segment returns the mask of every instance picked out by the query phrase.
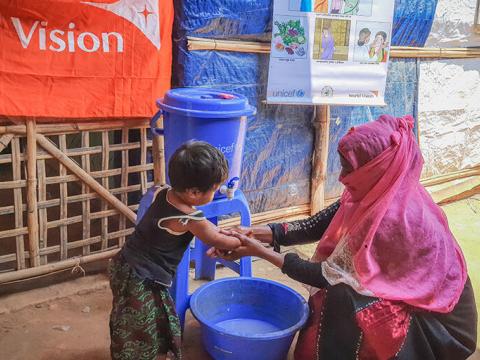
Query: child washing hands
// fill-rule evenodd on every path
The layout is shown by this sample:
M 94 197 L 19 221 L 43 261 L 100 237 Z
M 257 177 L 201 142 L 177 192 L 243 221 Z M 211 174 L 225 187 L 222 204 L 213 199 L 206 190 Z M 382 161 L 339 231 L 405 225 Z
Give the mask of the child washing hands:
M 210 248 L 207 252 L 207 255 L 212 258 L 222 258 L 231 261 L 237 260 L 246 256 L 254 256 L 265 259 L 277 267 L 282 268 L 284 264 L 284 259 L 285 255 L 271 250 L 264 245 L 272 245 L 273 237 L 271 230 L 268 226 L 244 227 L 239 226 L 228 230 L 220 229 L 221 233 L 238 238 L 242 244 L 234 249 L 218 249 L 214 247 Z
M 110 283 L 113 295 L 113 304 L 110 318 L 111 352 L 112 359 L 135 359 L 156 360 L 165 359 L 168 352 L 172 352 L 176 359 L 181 359 L 181 328 L 173 301 L 168 291 L 178 265 L 194 236 L 198 237 L 205 243 L 219 249 L 231 250 L 237 248 L 241 243 L 239 239 L 229 233 L 222 232 L 204 217 L 203 213 L 194 207 L 211 203 L 215 193 L 228 176 L 228 165 L 223 155 L 219 150 L 207 143 L 195 141 L 184 144 L 174 153 L 169 162 L 168 171 L 171 185 L 160 188 L 155 195 L 155 199 L 121 250 L 112 260 L 110 266 Z

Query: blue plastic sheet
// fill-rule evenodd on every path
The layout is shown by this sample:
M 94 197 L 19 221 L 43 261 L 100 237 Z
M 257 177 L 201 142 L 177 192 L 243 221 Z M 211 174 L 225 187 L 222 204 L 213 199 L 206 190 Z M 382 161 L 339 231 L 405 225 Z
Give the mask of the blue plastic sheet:
M 310 203 L 310 182 L 314 132 L 312 125 L 314 110 L 312 106 L 265 105 L 269 55 L 214 51 L 188 51 L 186 36 L 225 39 L 237 39 L 270 42 L 273 0 L 176 0 L 175 5 L 173 87 L 188 86 L 211 87 L 233 91 L 247 96 L 251 104 L 257 107 L 259 113 L 249 121 L 243 164 L 242 187 L 254 213 L 285 207 Z M 329 162 L 328 167 L 327 198 L 337 197 L 343 191 L 337 180 L 339 168 L 336 147 L 341 136 L 351 127 L 371 120 L 383 113 L 390 113 L 394 115 L 416 114 L 418 78 L 417 64 L 415 60 L 406 60 L 391 61 L 387 83 L 386 108 L 358 107 L 332 107 Z M 394 18 L 394 30 L 392 41 L 394 45 L 422 46 L 426 40 L 432 24 L 437 1 L 429 0 L 397 0 Z
M 386 107 L 349 107 L 331 106 L 330 140 L 329 144 L 330 148 L 328 159 L 328 167 L 326 189 L 326 198 L 330 199 L 338 197 L 344 189 L 338 179 L 341 169 L 337 149 L 339 141 L 342 137 L 350 128 L 376 119 L 383 114 L 389 114 L 400 117 L 409 114 L 417 117 L 418 69 L 418 64 L 416 59 L 406 59 L 404 60 L 392 60 L 389 65 L 385 98 L 387 105 Z

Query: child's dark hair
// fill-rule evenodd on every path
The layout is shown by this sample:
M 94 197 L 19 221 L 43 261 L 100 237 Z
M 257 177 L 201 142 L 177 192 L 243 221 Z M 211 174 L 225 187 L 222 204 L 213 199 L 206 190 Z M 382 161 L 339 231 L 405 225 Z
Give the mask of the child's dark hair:
M 182 192 L 188 189 L 197 188 L 200 192 L 205 192 L 211 189 L 217 184 L 224 182 L 228 176 L 228 164 L 222 152 L 213 146 L 206 142 L 200 141 L 189 141 L 178 148 L 169 160 L 168 169 L 168 174 L 172 188 L 178 191 Z
M 367 28 L 363 28 L 359 33 L 359 37 L 360 39 L 360 35 L 362 35 L 367 36 L 371 34 L 371 31 Z M 365 43 L 365 41 L 359 39 L 357 43 L 358 43 L 359 46 L 363 46 Z

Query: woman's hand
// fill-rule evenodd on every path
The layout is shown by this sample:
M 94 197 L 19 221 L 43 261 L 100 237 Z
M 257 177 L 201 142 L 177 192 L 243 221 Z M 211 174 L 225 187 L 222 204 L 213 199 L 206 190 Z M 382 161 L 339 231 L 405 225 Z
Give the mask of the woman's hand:
M 252 237 L 261 242 L 267 244 L 272 244 L 273 240 L 273 236 L 271 228 L 268 226 L 265 225 L 261 226 L 246 227 L 242 226 L 236 226 L 228 230 L 244 235 L 248 237 Z
M 281 269 L 284 262 L 284 255 L 278 254 L 272 250 L 267 248 L 258 240 L 230 230 L 222 230 L 228 232 L 229 236 L 233 236 L 239 239 L 242 245 L 233 250 L 223 250 L 212 247 L 207 251 L 207 255 L 211 257 L 220 257 L 229 261 L 234 261 L 246 256 L 256 256 L 265 259 Z
M 220 257 L 226 260 L 231 261 L 237 260 L 245 256 L 260 256 L 265 248 L 258 240 L 249 237 L 240 233 L 233 231 L 221 230 L 227 232 L 231 236 L 237 237 L 240 240 L 241 244 L 240 246 L 233 250 L 228 251 L 214 248 L 212 248 L 207 251 L 207 255 L 211 257 Z
M 251 237 L 249 236 L 254 236 L 252 227 L 249 227 L 238 225 L 228 229 L 231 231 L 233 231 L 246 236 Z

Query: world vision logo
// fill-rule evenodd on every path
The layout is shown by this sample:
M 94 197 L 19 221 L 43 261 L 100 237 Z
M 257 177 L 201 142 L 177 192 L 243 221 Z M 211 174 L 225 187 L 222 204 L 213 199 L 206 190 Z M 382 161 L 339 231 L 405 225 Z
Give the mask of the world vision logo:
M 96 33 L 90 31 L 80 32 L 76 31 L 76 25 L 73 21 L 69 23 L 67 28 L 60 29 L 49 27 L 48 21 L 38 20 L 28 24 L 18 17 L 9 17 L 12 23 L 19 41 L 23 48 L 27 49 L 33 46 L 38 46 L 39 50 L 58 52 L 69 52 L 73 53 L 79 50 L 89 53 L 98 52 L 115 52 L 122 53 L 124 50 L 124 37 L 120 32 L 108 31 Z M 158 51 L 161 45 L 160 40 L 160 17 L 158 0 L 120 0 L 112 3 L 104 2 L 94 2 L 80 1 L 86 6 L 92 6 L 109 12 L 126 20 L 135 26 L 152 44 Z M 33 38 L 38 38 L 38 43 L 32 43 Z

